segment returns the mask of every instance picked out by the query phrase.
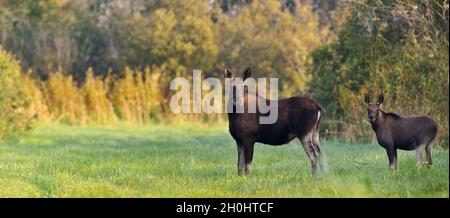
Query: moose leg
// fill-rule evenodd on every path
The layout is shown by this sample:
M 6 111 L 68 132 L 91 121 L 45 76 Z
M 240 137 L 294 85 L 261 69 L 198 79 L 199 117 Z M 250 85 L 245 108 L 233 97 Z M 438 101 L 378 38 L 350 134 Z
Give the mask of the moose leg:
M 312 141 L 314 148 L 317 153 L 317 157 L 319 165 L 321 171 L 324 171 L 324 168 L 325 166 L 321 149 L 321 146 L 319 140 L 319 131 L 317 130 L 316 129 L 313 133 Z
M 389 161 L 390 168 L 392 171 L 396 171 L 397 169 L 397 153 L 396 149 L 392 146 L 387 146 L 386 149 Z
M 430 143 L 426 145 L 425 150 L 426 150 L 427 166 L 431 166 L 432 164 L 432 148 L 431 141 Z
M 241 175 L 243 173 L 245 166 L 244 152 L 244 148 L 243 148 L 242 144 L 237 143 L 238 157 L 238 174 Z
M 254 142 L 244 142 L 243 145 L 244 152 L 245 166 L 244 170 L 245 174 L 250 174 L 251 170 L 251 166 L 253 157 L 254 149 Z
M 315 174 L 317 170 L 317 162 L 318 156 L 315 148 L 313 143 L 312 134 L 308 134 L 305 136 L 300 138 L 300 140 L 307 155 L 310 160 L 311 165 L 312 173 Z

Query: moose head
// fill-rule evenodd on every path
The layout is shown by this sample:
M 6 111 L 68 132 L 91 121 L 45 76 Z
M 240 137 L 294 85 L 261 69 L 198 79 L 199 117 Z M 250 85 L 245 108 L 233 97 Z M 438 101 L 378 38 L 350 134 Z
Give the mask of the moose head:
M 371 123 L 373 123 L 378 119 L 380 111 L 380 107 L 381 105 L 384 101 L 384 94 L 381 93 L 378 97 L 376 102 L 374 103 L 372 102 L 371 97 L 370 95 L 366 93 L 365 96 L 365 103 L 367 104 L 368 110 L 368 118 Z
M 245 80 L 251 76 L 251 68 L 247 67 L 243 72 L 241 77 L 234 77 L 233 72 L 229 69 L 225 69 L 224 76 L 225 78 L 229 78 L 230 80 L 231 89 L 233 98 L 232 99 L 232 104 L 235 106 L 241 106 L 244 104 L 245 86 Z

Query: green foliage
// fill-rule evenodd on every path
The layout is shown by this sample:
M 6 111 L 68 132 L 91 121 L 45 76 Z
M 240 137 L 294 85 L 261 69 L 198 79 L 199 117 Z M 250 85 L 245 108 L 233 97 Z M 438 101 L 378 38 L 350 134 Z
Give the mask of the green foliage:
M 248 6 L 243 8 L 241 12 L 235 17 L 223 16 L 219 23 L 221 23 L 220 34 L 222 45 L 220 59 L 221 68 L 232 66 L 235 71 L 239 72 L 247 66 L 251 66 L 255 72 L 255 77 L 275 77 L 279 78 L 281 94 L 279 95 L 285 97 L 297 94 L 303 92 L 309 78 L 306 68 L 310 63 L 309 53 L 318 47 L 323 42 L 327 32 L 326 28 L 320 29 L 318 23 L 318 16 L 311 11 L 308 6 L 299 4 L 296 10 L 298 14 L 293 14 L 288 10 L 282 10 L 278 1 L 268 1 L 260 2 L 254 1 Z
M 8 31 L 0 31 L 0 39 L 7 45 L 6 49 L 15 53 L 22 61 L 23 68 L 32 70 L 24 80 L 25 89 L 32 100 L 32 112 L 42 120 L 81 124 L 95 122 L 105 123 L 109 120 L 114 122 L 117 118 L 129 121 L 148 122 L 150 116 L 158 117 L 157 111 L 167 111 L 167 103 L 171 94 L 168 90 L 169 82 L 176 76 L 191 77 L 193 69 L 201 69 L 205 77 L 213 76 L 222 77 L 224 67 L 231 67 L 237 72 L 249 66 L 253 67 L 254 76 L 279 77 L 283 97 L 303 92 L 309 77 L 306 68 L 312 59 L 307 55 L 325 41 L 324 37 L 328 35 L 327 28 L 319 26 L 319 17 L 306 6 L 297 1 L 290 1 L 289 5 L 296 10 L 287 10 L 281 1 L 265 1 L 260 4 L 247 2 L 229 2 L 233 9 L 220 10 L 225 2 L 217 2 L 192 0 L 186 1 L 152 1 L 126 2 L 117 0 L 109 1 L 56 1 L 28 1 L 20 3 L 13 1 L 0 2 L 0 28 Z M 141 85 L 146 68 L 158 71 L 155 79 L 150 85 L 150 79 Z M 221 115 L 205 117 L 206 118 L 220 119 Z M 71 105 L 80 105 L 76 109 Z
M 286 91 L 286 95 L 303 91 L 308 77 L 304 67 L 311 61 L 307 54 L 323 42 L 324 36 L 328 35 L 326 25 L 319 26 L 319 18 L 308 6 L 297 1 L 289 1 L 285 3 L 277 1 L 252 2 L 248 1 L 236 2 L 198 0 L 176 1 L 134 1 L 126 2 L 118 0 L 106 1 L 54 1 L 26 1 L 22 2 L 10 1 L 0 2 L 0 30 L 0 42 L 6 45 L 5 49 L 16 54 L 24 69 L 31 69 L 42 78 L 46 79 L 50 73 L 60 69 L 65 72 L 69 72 L 77 82 L 84 81 L 87 68 L 92 68 L 94 75 L 106 75 L 110 72 L 122 76 L 126 67 L 143 70 L 147 66 L 165 69 L 163 80 L 168 80 L 176 76 L 189 75 L 192 69 L 200 69 L 210 75 L 221 76 L 225 66 L 234 68 L 238 71 L 250 65 L 258 72 L 267 76 L 283 75 L 283 87 Z M 292 9 L 286 10 L 287 5 Z
M 384 149 L 374 144 L 346 144 L 333 141 L 322 142 L 328 165 L 328 171 L 314 176 L 310 172 L 310 163 L 298 141 L 277 148 L 260 144 L 256 144 L 252 175 L 248 176 L 238 176 L 236 166 L 237 151 L 232 138 L 225 128 L 211 127 L 203 128 L 190 124 L 183 126 L 127 126 L 108 128 L 54 126 L 44 126 L 35 130 L 17 144 L 1 144 L 0 149 L 2 163 L 0 167 L 0 197 L 233 197 L 425 197 L 449 198 L 449 151 L 438 148 L 433 150 L 434 162 L 431 168 L 417 168 L 414 151 L 399 151 L 399 170 L 393 174 L 388 168 L 388 162 Z
M 183 66 L 184 72 L 182 73 L 192 72 L 192 69 L 201 69 L 204 71 L 211 71 L 214 65 L 218 51 L 218 43 L 214 24 L 210 18 L 210 12 L 206 1 L 191 0 L 183 1 L 173 1 L 164 1 L 163 6 L 155 10 L 149 15 L 138 14 L 133 16 L 127 23 L 130 28 L 130 33 L 125 40 L 127 51 L 127 62 L 132 62 L 134 67 L 153 66 L 153 65 L 160 66 L 166 65 L 171 69 L 175 69 L 179 66 Z M 168 69 L 167 76 L 174 77 L 176 73 L 172 70 Z
M 21 85 L 20 69 L 19 63 L 9 54 L 0 47 L 0 140 L 15 133 L 19 133 L 24 131 L 29 128 L 31 119 L 28 115 L 27 110 L 29 106 L 29 99 Z
M 448 14 L 448 6 L 430 0 L 424 5 L 410 1 L 398 2 L 368 1 L 370 3 L 360 2 L 354 6 L 349 20 L 343 26 L 336 41 L 313 52 L 313 64 L 311 70 L 313 77 L 312 81 L 309 85 L 310 92 L 315 94 L 315 98 L 321 102 L 337 122 L 325 122 L 326 128 L 332 136 L 342 136 L 353 141 L 372 138 L 372 132 L 366 119 L 365 105 L 363 99 L 364 93 L 370 93 L 374 99 L 381 91 L 386 95 L 385 110 L 397 112 L 404 116 L 425 115 L 429 116 L 436 120 L 439 126 L 438 144 L 448 148 L 449 81 L 448 56 L 448 20 L 445 16 L 445 9 Z
M 73 58 L 75 54 L 74 45 L 71 34 L 71 28 L 74 24 L 72 13 L 68 10 L 63 10 L 60 4 L 61 0 L 38 1 L 30 0 L 22 1 L 6 0 L 0 2 L 0 38 L 0 42 L 4 47 L 4 49 L 13 53 L 21 62 L 22 69 L 31 69 L 40 76 L 45 78 L 50 70 L 55 70 L 59 67 L 67 69 L 73 65 L 76 60 Z
M 140 1 L 104 0 L 82 1 L 74 0 L 24 1 L 0 0 L 0 43 L 18 58 L 24 71 L 32 70 L 22 80 L 24 90 L 31 100 L 30 114 L 38 116 L 41 120 L 71 123 L 105 123 L 122 119 L 127 121 L 145 123 L 157 117 L 170 119 L 177 116 L 167 113 L 171 93 L 168 89 L 169 83 L 176 76 L 190 77 L 193 69 L 201 69 L 205 77 L 222 77 L 223 69 L 228 66 L 238 73 L 246 67 L 251 66 L 256 77 L 279 77 L 280 98 L 299 94 L 314 98 L 324 105 L 328 115 L 323 124 L 326 137 L 340 137 L 353 141 L 360 141 L 374 138 L 366 118 L 362 96 L 366 91 L 374 95 L 384 91 L 386 97 L 385 110 L 397 112 L 405 116 L 429 115 L 439 123 L 438 144 L 448 147 L 449 81 L 448 72 L 448 4 L 433 0 L 417 1 L 336 1 L 267 0 L 263 1 L 237 0 L 194 0 L 178 1 L 144 0 Z M 203 115 L 202 120 L 221 120 L 220 115 Z M 202 116 L 186 115 L 188 119 Z

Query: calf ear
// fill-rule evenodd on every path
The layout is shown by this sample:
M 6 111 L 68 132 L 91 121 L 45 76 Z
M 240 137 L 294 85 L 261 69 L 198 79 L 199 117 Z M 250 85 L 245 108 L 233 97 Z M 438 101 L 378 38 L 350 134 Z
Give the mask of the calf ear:
M 366 104 L 369 104 L 371 100 L 371 99 L 370 95 L 366 93 L 365 96 L 365 98 L 364 99 Z
M 232 78 L 233 74 L 233 73 L 230 69 L 226 68 L 224 71 L 224 77 L 227 78 Z
M 382 104 L 384 101 L 384 95 L 382 92 L 378 97 L 377 104 Z
M 249 67 L 247 67 L 244 71 L 242 75 L 242 78 L 244 82 L 247 78 L 251 77 L 251 68 Z

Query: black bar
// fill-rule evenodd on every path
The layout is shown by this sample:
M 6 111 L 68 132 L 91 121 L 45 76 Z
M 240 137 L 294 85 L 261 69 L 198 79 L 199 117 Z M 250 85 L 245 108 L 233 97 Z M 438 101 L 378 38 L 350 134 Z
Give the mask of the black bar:
M 388 211 L 397 211 L 404 215 L 409 213 L 415 215 L 425 215 L 429 216 L 432 213 L 441 213 L 447 210 L 449 199 L 361 199 L 357 198 L 335 199 L 327 198 L 313 199 L 249 198 L 240 198 L 236 199 L 224 198 L 183 198 L 179 199 L 171 198 L 154 198 L 138 199 L 134 198 L 120 199 L 76 199 L 72 198 L 68 199 L 52 199 L 0 199 L 0 207 L 1 211 L 9 210 L 13 211 L 16 215 L 23 212 L 28 213 L 41 213 L 50 214 L 91 215 L 96 214 L 100 215 L 109 214 L 128 216 L 132 214 L 142 214 L 146 215 L 159 214 L 175 216 L 278 216 L 292 214 L 297 214 L 301 217 L 307 214 L 326 214 L 362 217 L 361 210 L 365 215 L 376 216 L 386 216 Z M 205 206 L 198 205 L 204 205 L 209 206 L 207 212 Z

